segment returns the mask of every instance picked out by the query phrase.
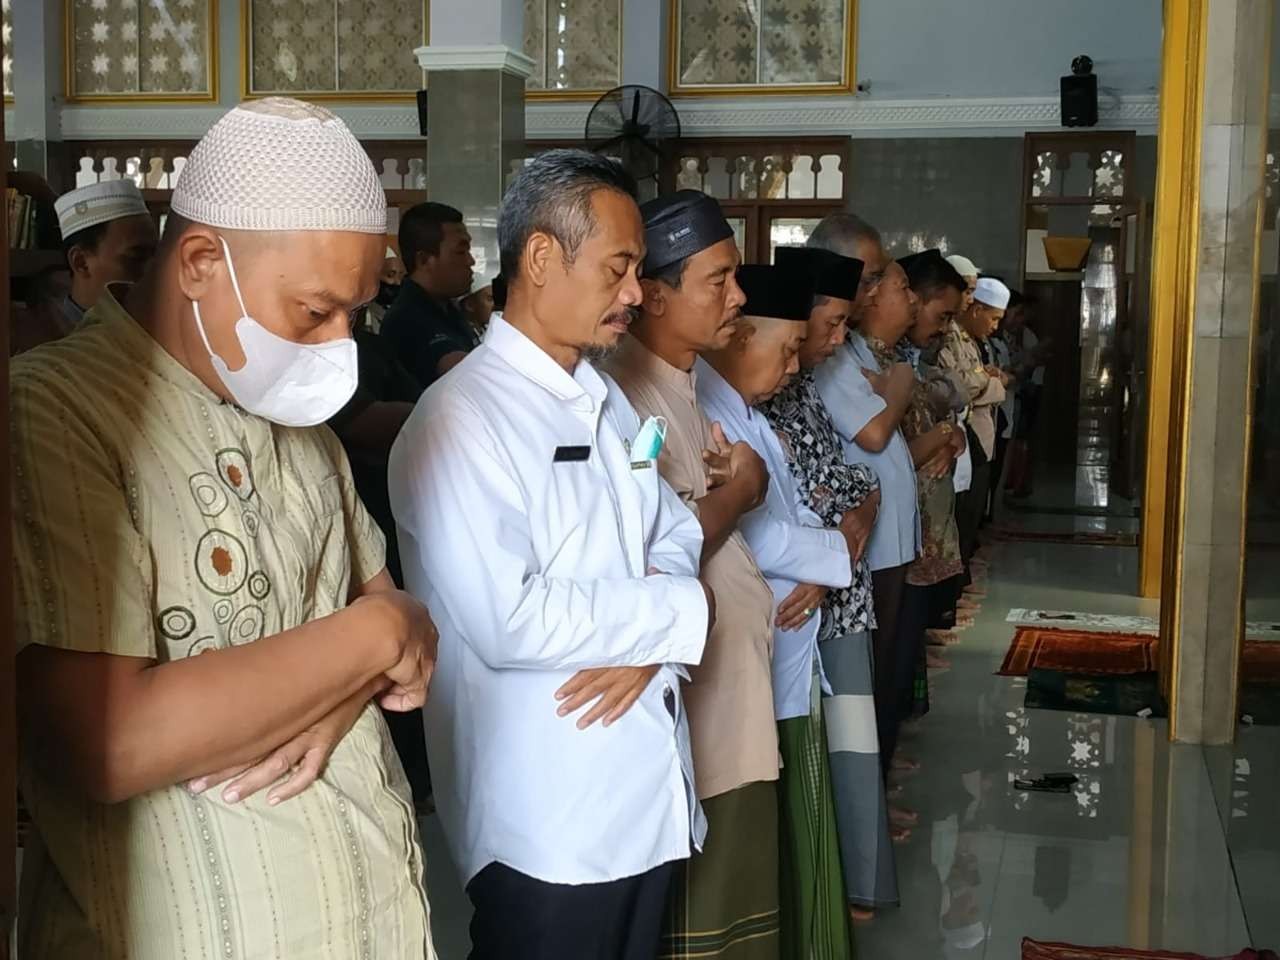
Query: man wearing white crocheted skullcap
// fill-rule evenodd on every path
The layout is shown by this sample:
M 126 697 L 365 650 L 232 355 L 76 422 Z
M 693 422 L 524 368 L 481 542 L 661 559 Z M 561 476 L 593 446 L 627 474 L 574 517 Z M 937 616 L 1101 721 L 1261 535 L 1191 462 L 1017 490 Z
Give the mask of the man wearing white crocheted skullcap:
M 377 705 L 403 712 L 421 706 L 435 653 L 436 632 L 424 607 L 391 584 L 382 535 L 355 494 L 350 467 L 335 436 L 318 424 L 345 403 L 356 383 L 350 315 L 376 293 L 385 247 L 385 199 L 372 165 L 357 140 L 330 112 L 292 100 L 264 99 L 231 110 L 198 143 L 180 177 L 157 256 L 137 284 L 108 288 L 95 309 L 96 322 L 15 360 L 11 368 L 15 500 L 24 506 L 14 527 L 17 657 L 22 713 L 21 781 L 39 840 L 27 847 L 19 937 L 24 956 L 36 960 L 108 955 L 153 960 L 198 956 L 434 958 L 412 799 Z
M 954 253 L 946 258 L 947 262 L 954 267 L 966 282 L 967 286 L 960 310 L 967 310 L 973 301 L 973 295 L 976 283 L 981 272 L 970 258 Z
M 157 228 L 138 187 L 130 180 L 115 180 L 91 184 L 68 192 L 55 201 L 63 247 L 71 274 L 71 287 L 63 305 L 63 312 L 72 327 L 76 326 L 110 283 L 137 281 L 154 254 L 157 244 Z

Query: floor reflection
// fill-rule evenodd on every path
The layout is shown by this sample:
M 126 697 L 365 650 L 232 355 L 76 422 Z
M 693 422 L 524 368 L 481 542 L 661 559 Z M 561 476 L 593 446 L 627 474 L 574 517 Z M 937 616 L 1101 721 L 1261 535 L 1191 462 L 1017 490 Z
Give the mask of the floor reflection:
M 903 907 L 857 932 L 864 957 L 1018 958 L 1021 937 L 1192 951 L 1213 955 L 1231 954 L 1250 942 L 1206 766 L 1198 748 L 1170 748 L 1163 721 L 1025 709 L 1025 680 L 993 676 L 1014 631 L 1003 619 L 1013 605 L 1152 617 L 1156 606 L 1118 593 L 1131 588 L 1137 551 L 1125 548 L 1015 543 L 998 548 L 990 592 L 978 621 L 960 646 L 947 649 L 952 668 L 937 679 L 932 713 L 918 724 L 903 749 L 923 762 L 924 770 L 907 784 L 902 801 L 920 810 L 922 825 L 910 842 L 899 849 Z M 1066 772 L 1079 777 L 1068 795 L 1017 790 L 1014 780 Z

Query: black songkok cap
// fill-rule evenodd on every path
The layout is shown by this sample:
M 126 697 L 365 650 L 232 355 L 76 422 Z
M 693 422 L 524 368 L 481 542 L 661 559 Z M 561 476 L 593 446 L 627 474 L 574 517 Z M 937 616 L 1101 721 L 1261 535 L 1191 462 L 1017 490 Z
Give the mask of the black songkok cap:
M 733 231 L 715 199 L 704 193 L 694 190 L 682 190 L 645 202 L 640 208 L 644 221 L 647 254 L 643 266 L 644 274 L 650 275 L 672 264 L 683 260 L 717 243 L 733 236 Z
M 784 246 L 775 249 L 775 262 L 780 266 L 807 271 L 811 279 L 814 295 L 853 301 L 855 297 L 864 266 L 863 261 L 818 248 Z
M 807 321 L 813 304 L 813 286 L 807 271 L 793 266 L 748 264 L 740 267 L 737 274 L 737 280 L 747 298 L 742 310 L 743 315 L 803 322 Z
M 910 283 L 914 278 L 913 274 L 918 275 L 919 271 L 926 266 L 936 268 L 937 262 L 947 263 L 939 249 L 934 248 L 900 257 L 897 261 L 907 275 Z

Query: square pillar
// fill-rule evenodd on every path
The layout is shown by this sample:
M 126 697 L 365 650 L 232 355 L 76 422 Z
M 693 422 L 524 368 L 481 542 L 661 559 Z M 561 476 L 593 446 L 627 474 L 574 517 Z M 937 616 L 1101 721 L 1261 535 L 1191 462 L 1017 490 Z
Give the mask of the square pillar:
M 515 164 L 525 155 L 525 81 L 532 71 L 534 63 L 520 51 L 499 43 L 465 46 L 426 46 L 415 51 L 420 64 L 427 72 L 428 104 L 427 189 L 431 199 L 460 209 L 471 234 L 477 274 L 496 271 L 498 256 L 496 226 L 501 200 Z M 433 3 L 432 22 L 434 31 L 436 10 Z

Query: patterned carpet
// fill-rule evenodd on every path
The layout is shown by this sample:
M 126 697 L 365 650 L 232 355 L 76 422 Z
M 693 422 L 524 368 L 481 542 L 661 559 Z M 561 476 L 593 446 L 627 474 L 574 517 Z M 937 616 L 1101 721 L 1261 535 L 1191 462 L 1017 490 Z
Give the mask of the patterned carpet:
M 1158 661 L 1158 637 L 1144 634 L 1098 632 L 1025 626 L 1018 626 L 1009 650 L 998 673 L 1003 676 L 1026 676 L 1031 669 L 1055 670 L 1066 673 L 1106 676 L 1155 672 Z M 1251 684 L 1280 684 L 1280 645 L 1273 642 L 1245 641 L 1243 672 Z
M 1208 960 L 1199 954 L 1158 951 L 1149 951 L 1119 947 L 1089 947 L 1063 943 L 1045 942 L 1024 938 L 1022 942 L 1022 960 Z M 1269 950 L 1246 949 L 1230 958 L 1222 958 L 1222 960 L 1280 960 L 1275 953 Z

